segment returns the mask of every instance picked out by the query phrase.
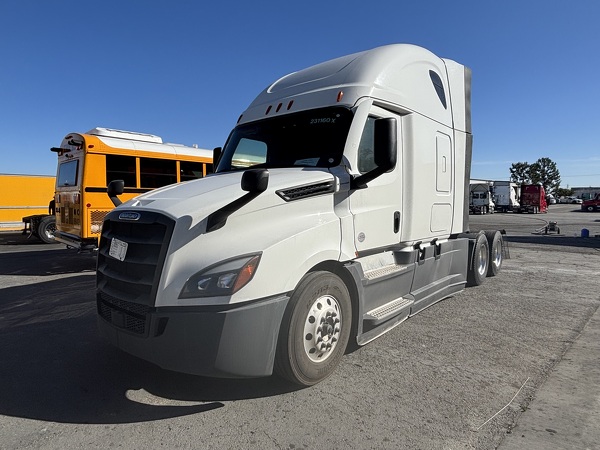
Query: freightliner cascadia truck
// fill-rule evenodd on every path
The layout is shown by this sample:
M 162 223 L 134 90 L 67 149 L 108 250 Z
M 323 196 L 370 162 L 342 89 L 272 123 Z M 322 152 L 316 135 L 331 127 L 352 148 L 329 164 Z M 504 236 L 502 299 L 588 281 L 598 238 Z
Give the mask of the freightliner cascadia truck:
M 215 149 L 216 172 L 204 178 L 153 190 L 121 204 L 106 216 L 102 227 L 97 266 L 97 309 L 100 332 L 116 347 L 169 370 L 214 377 L 261 377 L 277 373 L 296 384 L 312 385 L 332 374 L 346 350 L 367 344 L 427 307 L 499 272 L 502 262 L 502 234 L 497 231 L 468 232 L 470 166 L 472 143 L 470 112 L 471 70 L 414 45 L 394 44 L 334 59 L 280 78 L 260 93 L 241 116 L 222 149 Z M 117 200 L 122 186 L 117 182 L 110 185 L 110 196 Z

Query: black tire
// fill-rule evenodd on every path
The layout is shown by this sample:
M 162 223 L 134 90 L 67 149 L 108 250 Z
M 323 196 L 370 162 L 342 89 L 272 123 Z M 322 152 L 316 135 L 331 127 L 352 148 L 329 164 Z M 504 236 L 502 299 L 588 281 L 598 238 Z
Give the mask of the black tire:
M 500 272 L 503 261 L 502 249 L 503 239 L 501 233 L 498 231 L 485 231 L 485 235 L 488 242 L 489 252 L 489 257 L 487 277 L 491 277 L 495 276 Z
M 329 272 L 320 271 L 307 274 L 300 282 L 292 295 L 281 325 L 275 360 L 275 371 L 284 378 L 296 384 L 304 386 L 311 386 L 330 376 L 336 368 L 345 352 L 352 325 L 352 308 L 350 296 L 347 287 L 339 277 Z
M 478 286 L 483 284 L 487 275 L 489 263 L 489 245 L 485 234 L 479 234 L 476 239 L 472 241 L 472 250 L 469 257 L 469 264 L 467 274 L 467 286 Z
M 55 216 L 44 216 L 40 221 L 36 234 L 39 239 L 43 242 L 48 244 L 55 243 L 54 234 L 56 230 L 56 221 Z
M 594 212 L 596 208 L 594 208 L 596 207 L 591 205 L 586 207 L 586 211 L 590 212 Z

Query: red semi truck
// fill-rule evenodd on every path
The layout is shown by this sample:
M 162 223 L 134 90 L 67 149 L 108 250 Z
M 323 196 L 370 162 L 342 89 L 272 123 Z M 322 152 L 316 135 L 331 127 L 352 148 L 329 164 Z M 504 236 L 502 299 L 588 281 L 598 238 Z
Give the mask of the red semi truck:
M 518 210 L 519 213 L 531 213 L 535 214 L 540 213 L 546 213 L 547 209 L 546 194 L 543 186 L 536 184 L 522 184 L 521 191 L 520 206 Z

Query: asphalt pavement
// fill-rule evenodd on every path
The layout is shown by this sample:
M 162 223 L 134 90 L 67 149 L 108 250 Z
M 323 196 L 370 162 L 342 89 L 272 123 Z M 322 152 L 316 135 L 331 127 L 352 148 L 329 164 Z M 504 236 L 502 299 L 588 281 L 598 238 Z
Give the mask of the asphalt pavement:
M 0 233 L 0 417 L 0 449 L 156 448 L 261 449 L 325 448 L 434 450 L 475 449 L 600 449 L 600 351 L 600 295 L 597 282 L 600 273 L 600 229 L 600 213 L 581 213 L 569 205 L 560 205 L 543 215 L 497 214 L 471 217 L 471 229 L 505 229 L 511 258 L 505 262 L 500 275 L 425 310 L 371 344 L 345 355 L 337 371 L 328 379 L 313 388 L 297 389 L 274 378 L 251 380 L 215 380 L 168 372 L 119 352 L 100 339 L 95 326 L 94 256 L 74 253 L 57 244 L 45 245 L 17 234 Z M 557 221 L 561 232 L 539 233 L 548 221 Z M 591 238 L 580 238 L 582 228 L 589 229 Z
M 587 324 L 578 338 L 556 366 L 548 378 L 536 393 L 527 410 L 522 413 L 516 425 L 506 437 L 499 447 L 500 450 L 533 450 L 600 449 L 600 311 L 598 309 Z
M 519 417 L 515 427 L 508 433 L 498 448 L 502 450 L 553 450 L 580 449 L 591 450 L 600 448 L 600 308 L 595 312 L 572 345 L 553 369 L 526 409 Z M 472 228 L 485 228 L 487 223 L 505 223 L 509 229 L 506 238 L 509 242 L 509 247 L 526 243 L 538 243 L 542 245 L 556 246 L 557 250 L 563 246 L 584 249 L 589 254 L 600 253 L 600 215 L 581 212 L 571 205 L 553 205 L 545 215 L 495 215 L 491 217 L 471 217 Z M 546 232 L 545 227 L 551 221 L 557 223 L 560 232 Z M 596 275 L 600 287 L 600 267 L 596 267 Z M 595 292 L 598 298 L 600 288 Z M 591 237 L 584 238 L 585 233 Z

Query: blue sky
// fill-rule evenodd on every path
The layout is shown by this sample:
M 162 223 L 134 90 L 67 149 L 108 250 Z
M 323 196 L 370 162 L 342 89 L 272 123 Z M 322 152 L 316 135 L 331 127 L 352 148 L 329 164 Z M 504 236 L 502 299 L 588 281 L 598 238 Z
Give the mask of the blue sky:
M 555 1 L 551 0 L 385 1 L 372 2 L 345 0 L 290 2 L 280 1 L 220 2 L 135 0 L 2 0 L 0 10 L 0 173 L 55 174 L 57 156 L 48 149 L 59 145 L 64 135 L 100 126 L 160 135 L 165 141 L 210 148 L 222 145 L 240 114 L 263 88 L 283 75 L 329 59 L 391 43 L 419 44 L 439 55 L 469 66 L 473 72 L 472 116 L 474 139 L 472 178 L 507 180 L 511 163 L 549 157 L 558 164 L 563 187 L 600 186 L 600 146 L 594 137 L 600 125 L 600 53 L 600 2 L 592 0 Z

